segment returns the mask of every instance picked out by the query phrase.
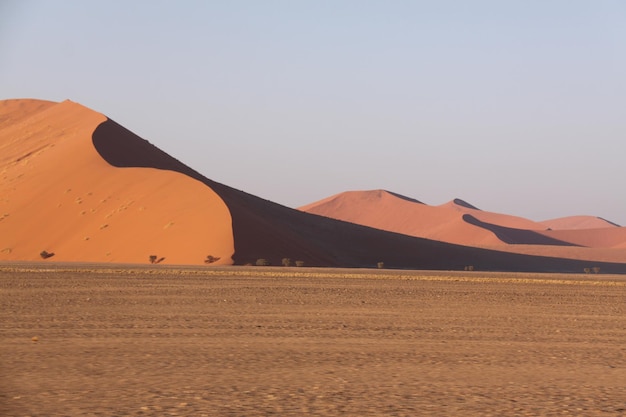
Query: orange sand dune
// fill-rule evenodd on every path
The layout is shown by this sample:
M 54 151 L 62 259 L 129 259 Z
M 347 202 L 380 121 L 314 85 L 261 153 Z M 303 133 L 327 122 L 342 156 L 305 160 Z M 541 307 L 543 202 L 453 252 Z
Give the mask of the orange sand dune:
M 7 100 L 0 103 L 0 260 L 38 260 L 42 250 L 55 253 L 53 260 L 62 261 L 126 262 L 146 263 L 151 255 L 165 258 L 164 263 L 199 264 L 209 255 L 221 258 L 218 263 L 229 264 L 234 250 L 230 214 L 225 204 L 212 190 L 199 182 L 179 173 L 146 168 L 116 168 L 105 162 L 95 149 L 92 140 L 93 131 L 107 119 L 101 114 L 69 101 L 58 104 L 31 100 Z
M 437 206 L 429 206 L 418 201 L 382 190 L 354 191 L 341 193 L 299 208 L 303 211 L 403 234 L 470 246 L 487 248 L 506 252 L 584 260 L 612 262 L 626 262 L 626 228 L 613 227 L 590 230 L 546 230 L 546 224 L 514 216 L 483 211 L 459 199 Z M 572 218 L 579 226 L 583 223 L 580 218 Z
M 529 220 L 513 216 L 482 211 L 461 200 L 457 199 L 439 206 L 430 206 L 385 190 L 373 190 L 371 191 L 352 191 L 341 193 L 300 208 L 302 211 L 394 232 L 452 243 L 476 246 L 490 246 L 502 244 L 502 240 L 492 231 L 468 222 L 463 215 L 468 214 L 480 221 L 511 228 L 542 228 L 542 226 Z
M 277 266 L 285 256 L 310 266 L 373 267 L 380 261 L 390 268 L 434 269 L 462 269 L 469 264 L 483 270 L 515 271 L 582 272 L 589 262 L 555 257 L 534 256 L 454 244 L 400 234 L 319 216 L 288 208 L 210 180 L 103 115 L 73 102 L 54 103 L 29 100 L 11 100 L 0 103 L 0 260 L 37 260 L 41 251 L 55 252 L 55 256 L 44 262 L 75 261 L 147 263 L 150 255 L 165 258 L 164 263 L 181 264 L 202 264 L 208 254 L 220 258 L 219 264 L 243 264 L 264 258 Z M 456 224 L 435 233 L 455 235 L 457 226 L 487 242 L 503 244 L 493 231 L 472 224 L 462 217 L 470 214 L 453 208 L 447 211 L 435 208 L 431 215 Z M 376 199 L 386 201 L 390 210 L 402 206 L 405 218 L 423 204 L 382 191 Z M 626 273 L 626 262 L 605 262 L 597 265 L 605 272 Z M 498 217 L 502 224 L 507 218 Z
M 594 229 L 612 227 L 619 227 L 621 226 L 599 217 L 589 216 L 570 216 L 561 218 L 553 219 L 540 222 L 546 229 L 559 230 L 569 230 L 590 229 Z

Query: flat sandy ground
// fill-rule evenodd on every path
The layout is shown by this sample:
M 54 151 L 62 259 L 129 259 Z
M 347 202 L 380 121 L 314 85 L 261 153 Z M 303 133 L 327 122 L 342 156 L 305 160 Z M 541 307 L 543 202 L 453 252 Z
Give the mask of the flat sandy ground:
M 0 416 L 301 416 L 447 416 L 560 415 L 599 416 L 626 415 L 626 277 L 413 272 L 246 268 L 174 268 L 48 267 L 0 264 Z

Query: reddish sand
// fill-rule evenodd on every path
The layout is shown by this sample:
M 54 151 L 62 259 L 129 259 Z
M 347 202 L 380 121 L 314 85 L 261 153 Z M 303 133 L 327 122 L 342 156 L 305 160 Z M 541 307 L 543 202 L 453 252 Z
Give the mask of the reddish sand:
M 456 199 L 440 206 L 430 206 L 413 199 L 383 190 L 344 192 L 302 207 L 302 211 L 403 234 L 453 243 L 515 253 L 600 261 L 626 262 L 626 229 L 602 219 L 589 216 L 579 216 L 556 219 L 541 223 L 515 216 L 483 211 L 461 200 Z M 547 230 L 552 226 L 561 230 Z M 562 229 L 571 226 L 571 231 Z
M 461 200 L 456 199 L 440 206 L 430 206 L 384 190 L 373 190 L 371 191 L 353 191 L 341 193 L 315 203 L 300 208 L 300 210 L 328 217 L 404 234 L 447 242 L 474 246 L 478 245 L 491 246 L 503 243 L 499 237 L 489 230 L 471 224 L 463 216 L 468 214 L 480 221 L 504 227 L 535 230 L 544 228 L 539 224 L 523 218 L 501 214 L 482 211 Z
M 481 229 L 472 227 L 466 224 L 459 213 L 463 212 L 464 208 L 452 204 L 448 207 L 440 208 L 429 206 L 410 199 L 406 199 L 383 190 L 372 191 L 351 191 L 342 193 L 300 208 L 300 210 L 310 213 L 389 231 L 436 240 L 461 244 L 497 244 L 497 238 L 492 234 Z
M 146 263 L 151 255 L 164 258 L 167 263 L 200 264 L 209 255 L 221 258 L 217 263 L 229 264 L 234 250 L 230 214 L 224 202 L 209 188 L 197 181 L 179 173 L 146 168 L 116 168 L 104 161 L 93 147 L 92 135 L 97 126 L 107 120 L 105 116 L 70 101 L 55 103 L 30 100 L 10 100 L 0 102 L 0 248 L 0 260 L 38 260 L 42 250 L 55 253 L 54 261 L 81 261 Z

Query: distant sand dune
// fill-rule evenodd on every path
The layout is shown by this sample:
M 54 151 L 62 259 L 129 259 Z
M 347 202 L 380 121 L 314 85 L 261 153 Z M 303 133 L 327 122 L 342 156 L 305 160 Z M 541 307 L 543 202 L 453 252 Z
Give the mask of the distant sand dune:
M 481 210 L 462 200 L 456 199 L 438 206 L 430 206 L 413 199 L 382 190 L 344 192 L 301 207 L 302 211 L 403 234 L 470 246 L 481 247 L 508 252 L 596 261 L 626 262 L 626 229 L 600 218 L 589 216 L 574 216 L 542 222 L 535 222 L 524 218 Z M 572 228 L 572 230 L 548 230 L 555 229 Z
M 615 227 L 620 227 L 619 225 L 599 217 L 589 216 L 571 216 L 543 221 L 541 223 L 547 228 L 554 230 L 567 230 L 590 229 L 608 228 Z

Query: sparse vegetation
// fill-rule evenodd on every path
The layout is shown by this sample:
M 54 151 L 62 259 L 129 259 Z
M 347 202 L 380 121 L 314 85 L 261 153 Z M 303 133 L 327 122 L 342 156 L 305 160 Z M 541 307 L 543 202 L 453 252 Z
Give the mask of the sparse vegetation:
M 593 266 L 592 271 L 596 274 L 600 273 L 600 267 L 596 267 L 598 266 L 594 267 Z
M 283 258 L 281 262 L 283 266 L 287 267 L 292 266 L 292 262 L 290 258 Z
M 296 260 L 295 263 L 296 267 L 303 267 L 305 263 L 303 262 L 305 261 L 300 260 Z
M 382 262 L 378 262 L 377 264 L 377 268 L 380 269 L 384 269 L 385 265 L 384 266 L 384 262 L 380 261 Z
M 267 259 L 261 258 L 256 260 L 256 266 L 270 266 L 271 264 Z
M 48 252 L 45 250 L 44 250 L 40 252 L 40 255 L 42 259 L 47 259 L 55 255 L 54 253 Z
M 157 255 L 150 255 L 149 258 L 150 263 L 153 264 L 157 264 L 162 262 L 165 258 L 165 257 L 158 258 Z
M 215 257 L 211 255 L 208 255 L 205 260 L 204 262 L 207 264 L 210 264 L 216 262 L 222 258 L 218 257 Z
M 467 271 L 474 271 L 474 266 L 472 265 L 468 265 L 464 267 L 464 270 Z

